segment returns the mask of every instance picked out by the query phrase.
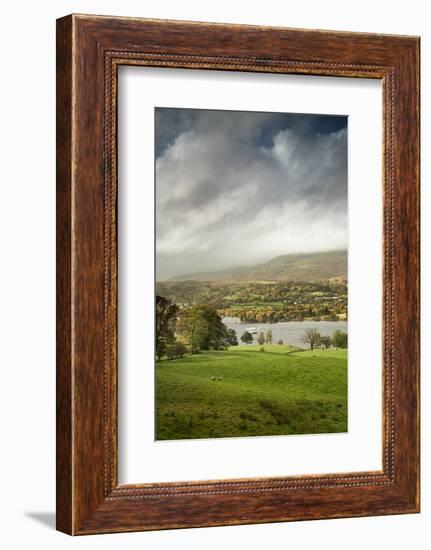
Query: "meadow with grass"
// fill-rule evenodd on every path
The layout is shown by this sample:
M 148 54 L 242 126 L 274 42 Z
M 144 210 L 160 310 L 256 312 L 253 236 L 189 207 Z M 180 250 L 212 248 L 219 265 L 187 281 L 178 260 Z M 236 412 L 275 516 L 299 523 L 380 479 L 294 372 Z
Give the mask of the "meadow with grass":
M 156 440 L 307 434 L 343 432 L 347 431 L 347 349 L 325 349 L 301 350 L 284 344 L 232 346 L 223 350 L 208 350 L 171 360 L 161 360 L 156 363 Z

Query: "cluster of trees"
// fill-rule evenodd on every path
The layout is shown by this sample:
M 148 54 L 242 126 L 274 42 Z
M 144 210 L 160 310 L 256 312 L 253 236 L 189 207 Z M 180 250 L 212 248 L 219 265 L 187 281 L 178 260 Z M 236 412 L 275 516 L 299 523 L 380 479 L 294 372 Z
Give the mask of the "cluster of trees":
M 158 360 L 165 356 L 169 359 L 182 357 L 188 352 L 193 354 L 203 350 L 213 349 L 218 350 L 237 345 L 238 341 L 234 330 L 226 327 L 215 309 L 207 305 L 197 305 L 182 309 L 165 297 L 156 295 L 156 356 Z
M 242 322 L 249 323 L 273 323 L 287 321 L 302 321 L 306 320 L 323 321 L 334 321 L 347 319 L 347 308 L 346 304 L 338 303 L 322 305 L 314 307 L 306 303 L 300 306 L 296 305 L 280 305 L 262 307 L 232 308 L 226 308 L 221 311 L 223 315 L 231 317 L 238 317 Z
M 156 286 L 157 292 L 183 307 L 205 303 L 216 309 L 221 316 L 239 317 L 242 322 L 261 323 L 295 320 L 300 321 L 305 319 L 326 320 L 335 320 L 347 317 L 347 281 L 332 281 L 298 282 L 290 281 L 275 283 L 244 282 L 240 283 L 225 283 L 194 281 L 184 281 L 182 282 L 157 282 Z
M 307 329 L 302 336 L 302 340 L 305 344 L 309 345 L 311 350 L 318 348 L 322 348 L 327 349 L 332 346 L 334 347 L 343 349 L 348 347 L 348 337 L 346 333 L 336 329 L 332 336 L 322 336 L 318 330 L 314 329 Z M 269 330 L 265 332 L 261 331 L 257 337 L 257 343 L 260 345 L 269 344 L 273 344 L 273 338 L 272 331 Z M 240 339 L 245 344 L 253 344 L 253 338 L 252 334 L 245 330 Z M 279 339 L 277 342 L 278 345 L 283 345 L 284 343 L 283 339 Z
M 197 305 L 184 309 L 179 315 L 176 326 L 177 337 L 188 345 L 192 354 L 200 351 L 213 349 L 215 350 L 224 349 L 230 346 L 238 345 L 236 334 L 233 329 L 228 329 L 215 309 L 207 305 Z
M 260 331 L 257 337 L 257 341 L 259 345 L 268 344 L 272 344 L 273 342 L 273 337 L 272 332 L 273 331 L 269 330 L 265 332 Z M 247 331 L 246 331 L 242 334 L 241 339 L 241 341 L 245 344 L 252 344 L 253 342 L 253 337 L 251 333 Z
M 323 336 L 315 329 L 307 329 L 304 333 L 302 340 L 305 344 L 309 345 L 311 350 L 318 348 L 322 348 L 327 349 L 332 346 L 336 348 L 340 348 L 344 349 L 348 347 L 348 335 L 344 332 L 337 330 L 333 333 L 332 337 L 328 336 Z
M 267 344 L 272 344 L 273 340 L 272 332 L 273 331 L 269 330 L 265 332 L 267 333 L 261 332 L 260 331 L 257 337 L 257 341 L 260 345 Z
M 156 295 L 156 356 L 159 361 L 164 357 L 171 359 L 181 358 L 188 353 L 194 354 L 204 350 L 219 350 L 238 345 L 238 341 L 235 330 L 227 328 L 216 309 L 208 305 L 195 305 L 181 309 L 177 305 L 167 298 Z M 309 329 L 304 332 L 302 340 L 305 344 L 309 345 L 311 350 L 321 347 L 327 349 L 332 346 L 338 348 L 347 348 L 348 344 L 347 334 L 339 330 L 335 331 L 331 337 L 321 335 L 317 329 Z M 273 343 L 273 337 L 272 330 L 257 334 L 257 342 L 260 346 Z M 246 330 L 241 337 L 241 341 L 245 344 L 253 344 L 253 335 Z M 277 343 L 283 346 L 283 340 L 279 339 Z

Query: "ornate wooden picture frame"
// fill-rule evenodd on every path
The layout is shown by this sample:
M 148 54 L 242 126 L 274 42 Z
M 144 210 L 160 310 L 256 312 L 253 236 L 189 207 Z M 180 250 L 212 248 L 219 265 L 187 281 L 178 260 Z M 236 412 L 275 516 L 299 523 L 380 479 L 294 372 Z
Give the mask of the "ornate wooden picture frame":
M 83 534 L 406 513 L 419 512 L 419 38 L 414 37 L 107 17 L 72 15 L 57 20 L 57 529 L 69 534 Z M 117 69 L 121 65 L 312 75 L 381 79 L 383 87 L 383 232 L 383 470 L 377 471 L 251 479 L 197 481 L 130 485 L 118 484 L 117 395 Z

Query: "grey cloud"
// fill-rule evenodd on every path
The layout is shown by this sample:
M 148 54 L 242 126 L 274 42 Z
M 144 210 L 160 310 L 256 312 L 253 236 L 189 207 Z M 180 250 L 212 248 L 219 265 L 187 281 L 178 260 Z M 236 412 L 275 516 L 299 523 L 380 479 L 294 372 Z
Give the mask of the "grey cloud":
M 310 115 L 297 115 L 211 111 L 166 110 L 158 109 L 156 117 L 156 139 L 164 142 L 160 155 L 156 160 L 156 221 L 157 277 L 162 278 L 186 272 L 221 269 L 238 265 L 258 263 L 279 254 L 293 252 L 325 250 L 347 246 L 347 127 L 338 120 L 331 121 Z M 162 127 L 173 120 L 174 124 L 169 131 Z

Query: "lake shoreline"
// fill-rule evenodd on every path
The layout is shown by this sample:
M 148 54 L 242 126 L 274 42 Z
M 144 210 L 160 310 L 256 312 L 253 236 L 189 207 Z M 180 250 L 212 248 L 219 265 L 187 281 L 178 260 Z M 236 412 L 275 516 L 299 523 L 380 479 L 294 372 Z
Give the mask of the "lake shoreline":
M 280 339 L 285 344 L 289 344 L 296 347 L 304 347 L 302 337 L 305 331 L 311 328 L 319 331 L 322 336 L 332 336 L 335 331 L 339 330 L 346 333 L 348 332 L 348 321 L 314 321 L 310 320 L 296 321 L 284 321 L 273 323 L 266 322 L 262 323 L 241 322 L 239 318 L 229 317 L 224 317 L 221 321 L 230 329 L 235 330 L 238 340 L 238 344 L 242 346 L 248 346 L 241 342 L 241 336 L 245 331 L 249 331 L 253 329 L 253 343 L 256 343 L 257 336 L 259 332 L 272 332 L 272 342 L 277 343 Z

